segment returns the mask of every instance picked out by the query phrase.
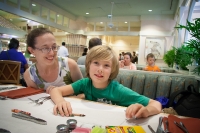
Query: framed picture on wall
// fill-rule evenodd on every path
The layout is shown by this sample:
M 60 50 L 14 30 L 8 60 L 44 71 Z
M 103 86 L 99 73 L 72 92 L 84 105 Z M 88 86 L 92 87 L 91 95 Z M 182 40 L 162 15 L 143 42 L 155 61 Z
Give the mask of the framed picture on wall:
M 146 57 L 149 53 L 153 53 L 156 59 L 163 59 L 165 46 L 165 38 L 146 38 L 145 43 L 145 53 L 144 51 L 145 55 L 145 59 Z

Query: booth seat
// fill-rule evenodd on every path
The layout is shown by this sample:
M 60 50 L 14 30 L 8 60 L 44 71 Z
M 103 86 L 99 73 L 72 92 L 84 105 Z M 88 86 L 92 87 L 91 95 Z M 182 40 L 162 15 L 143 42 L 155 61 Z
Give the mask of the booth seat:
M 161 71 L 162 72 L 171 73 L 175 73 L 176 72 L 173 68 L 165 67 L 159 67 Z M 144 70 L 142 69 L 146 66 L 142 65 L 136 65 L 138 71 L 139 70 Z
M 199 87 L 198 80 L 195 79 L 195 76 L 184 75 L 176 73 L 157 72 L 153 72 L 137 70 L 129 70 L 121 69 L 120 68 L 119 73 L 115 80 L 127 87 L 139 93 L 140 94 L 144 95 L 153 99 L 160 96 L 168 97 L 174 92 L 180 90 L 184 90 L 189 86 L 187 85 L 193 84 L 197 90 Z M 78 65 L 83 75 L 83 77 L 86 77 L 85 68 L 85 66 Z

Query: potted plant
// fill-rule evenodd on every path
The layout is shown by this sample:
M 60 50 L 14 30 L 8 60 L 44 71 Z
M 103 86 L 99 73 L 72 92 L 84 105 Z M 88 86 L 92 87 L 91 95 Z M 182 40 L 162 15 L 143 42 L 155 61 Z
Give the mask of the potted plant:
M 170 50 L 165 53 L 163 58 L 164 62 L 169 66 L 167 67 L 173 67 L 175 58 L 175 50 L 173 46 L 173 49 Z
M 177 48 L 174 47 L 175 51 L 175 57 L 174 62 L 179 66 L 179 70 L 188 70 L 187 66 L 191 64 L 192 63 L 191 58 L 192 58 L 190 54 L 190 50 L 187 46 L 183 45 L 181 47 Z
M 200 18 L 197 18 L 193 21 L 195 22 L 189 22 L 188 20 L 186 25 L 180 25 L 174 28 L 181 29 L 186 29 L 190 34 L 192 36 L 191 39 L 186 42 L 185 41 L 186 46 L 188 49 L 189 50 L 185 52 L 185 55 L 187 55 L 191 57 L 193 63 L 191 63 L 188 67 L 190 70 L 190 66 L 195 67 L 193 66 L 197 67 L 192 71 L 199 74 L 198 75 L 200 74 Z
M 186 66 L 190 64 L 191 64 L 191 56 L 189 55 L 190 51 L 189 48 L 184 45 L 182 45 L 182 46 L 178 48 L 174 47 L 172 47 L 172 49 L 166 52 L 163 58 L 164 62 L 169 66 L 167 67 L 173 67 L 173 66 L 173 65 L 177 65 L 178 66 L 174 66 L 174 67 L 180 69 L 184 70 L 188 70 Z M 187 53 L 189 54 L 184 54 Z

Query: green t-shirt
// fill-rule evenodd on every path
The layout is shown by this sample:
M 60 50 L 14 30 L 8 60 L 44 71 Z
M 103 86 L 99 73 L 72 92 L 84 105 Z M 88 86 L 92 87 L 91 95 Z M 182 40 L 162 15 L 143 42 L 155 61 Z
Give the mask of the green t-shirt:
M 92 80 L 88 78 L 84 78 L 82 79 L 77 81 L 71 84 L 74 91 L 74 94 L 78 94 L 83 93 L 85 94 L 85 99 L 88 100 L 106 103 L 116 105 L 114 104 L 121 106 L 126 106 L 126 107 L 132 104 L 138 103 L 144 105 L 142 106 L 147 106 L 149 101 L 149 98 L 146 97 L 137 93 L 130 89 L 120 84 L 116 81 L 112 80 L 106 88 L 102 89 L 98 89 L 93 86 L 92 81 Z

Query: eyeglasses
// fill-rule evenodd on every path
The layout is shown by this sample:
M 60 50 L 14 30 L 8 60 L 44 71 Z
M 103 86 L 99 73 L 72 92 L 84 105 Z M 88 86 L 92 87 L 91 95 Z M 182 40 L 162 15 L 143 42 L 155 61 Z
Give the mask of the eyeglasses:
M 57 46 L 53 46 L 50 48 L 40 48 L 42 49 L 38 48 L 34 48 L 41 51 L 43 51 L 41 52 L 46 54 L 49 53 L 52 49 L 52 51 L 56 51 L 57 50 Z

